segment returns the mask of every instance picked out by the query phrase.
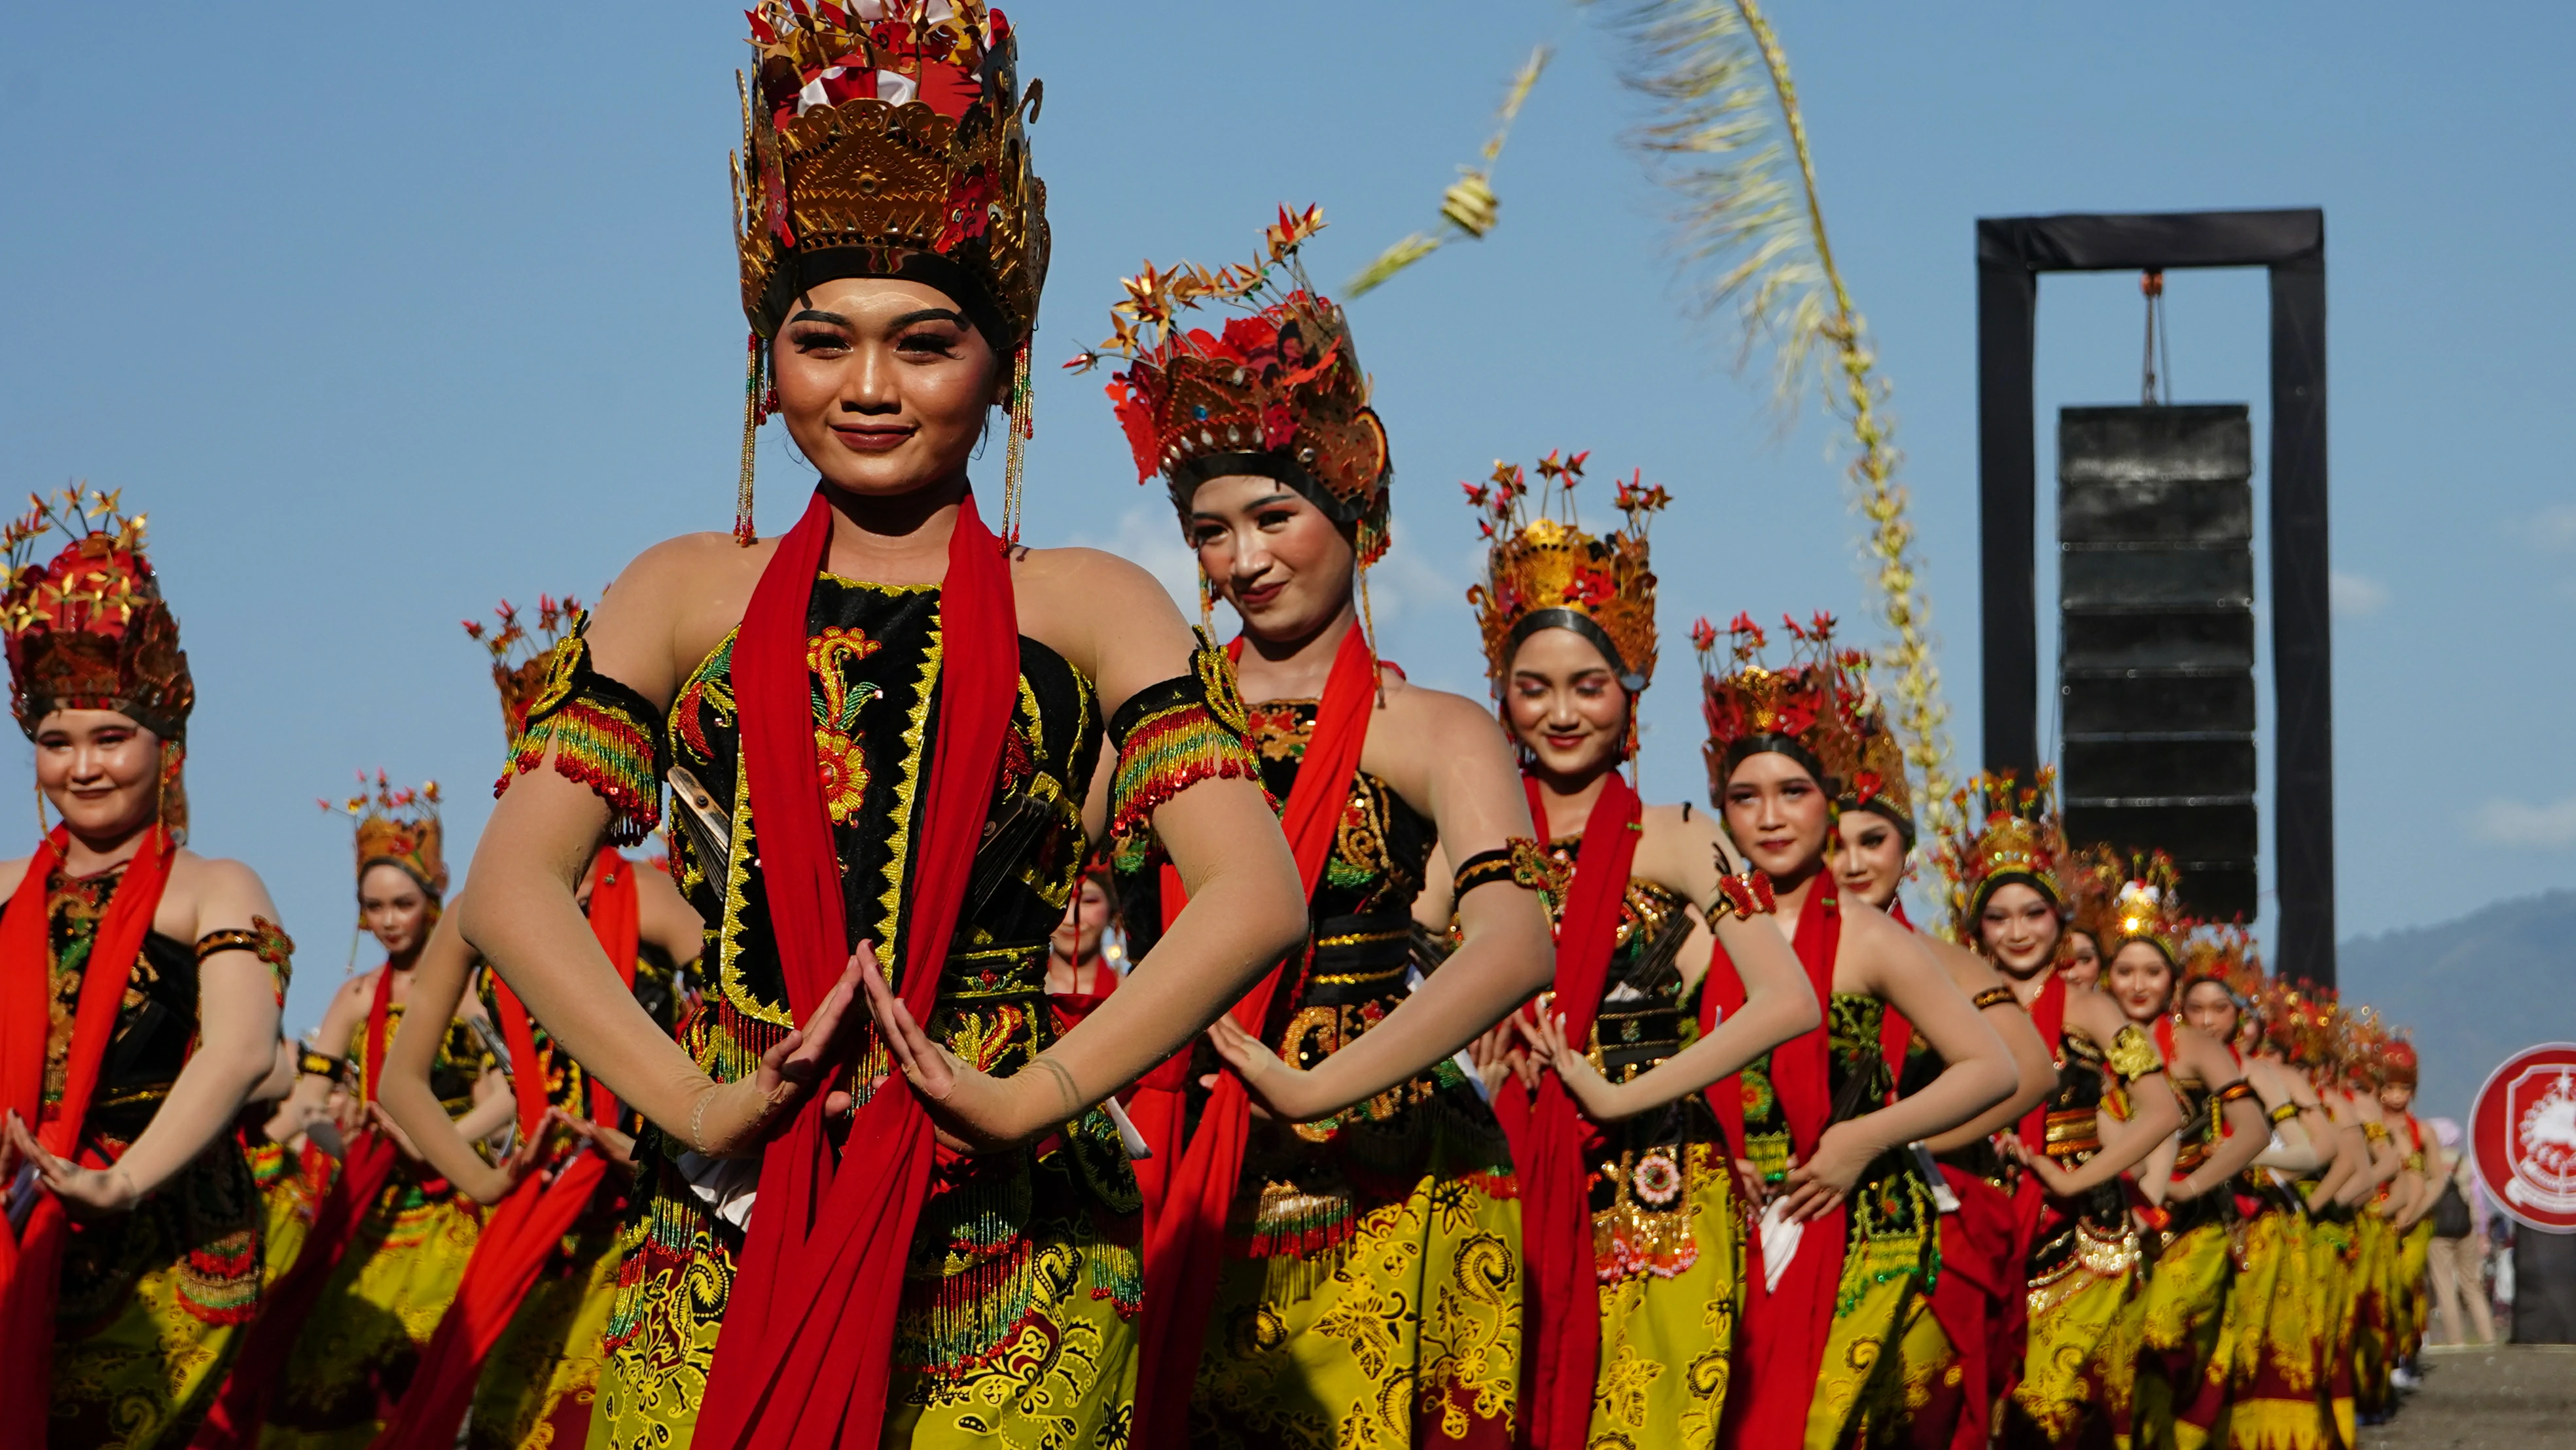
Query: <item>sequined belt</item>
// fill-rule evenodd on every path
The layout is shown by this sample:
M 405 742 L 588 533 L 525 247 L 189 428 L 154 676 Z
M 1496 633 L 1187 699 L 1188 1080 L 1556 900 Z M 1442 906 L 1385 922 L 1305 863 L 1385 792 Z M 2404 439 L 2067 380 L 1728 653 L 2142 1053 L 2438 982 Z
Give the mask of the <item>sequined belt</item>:
M 1681 1048 L 1682 1013 L 1668 1004 L 1657 1004 L 1638 1010 L 1620 1011 L 1603 1008 L 1595 1017 L 1592 1055 L 1596 1065 L 1612 1082 L 1621 1082 L 1676 1054 Z
M 1334 1006 L 1402 998 L 1409 966 L 1412 919 L 1406 912 L 1387 912 L 1324 918 L 1313 925 L 1313 956 L 1306 975 L 1303 1006 Z
M 2064 1159 L 2090 1154 L 2100 1148 L 2098 1113 L 2094 1107 L 2066 1110 L 2051 1110 L 2046 1117 L 2045 1150 L 2050 1157 Z

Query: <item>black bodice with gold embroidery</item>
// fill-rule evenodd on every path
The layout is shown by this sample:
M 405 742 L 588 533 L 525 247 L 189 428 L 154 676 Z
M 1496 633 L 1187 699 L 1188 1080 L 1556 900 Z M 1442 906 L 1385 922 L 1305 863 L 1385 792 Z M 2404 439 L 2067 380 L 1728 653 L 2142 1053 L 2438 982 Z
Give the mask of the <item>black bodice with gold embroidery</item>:
M 2044 1149 L 2048 1157 L 2070 1170 L 2080 1166 L 2101 1150 L 2099 1114 L 2115 1108 L 2124 1110 L 2128 1086 L 2161 1066 L 2151 1039 L 2133 1023 L 2124 1025 L 2106 1050 L 2081 1028 L 2070 1023 L 2063 1028 L 2054 1054 L 2060 1085 L 2047 1104 Z M 2135 1256 L 2135 1238 L 2118 1178 L 2070 1199 L 2050 1198 L 2052 1213 L 2034 1242 L 2027 1262 L 2034 1284 L 2053 1280 L 2082 1258 L 2108 1264 L 2123 1254 Z
M 1827 1001 L 1828 1082 L 1831 1099 L 1830 1123 L 1859 1118 L 1886 1105 L 1897 1083 L 1886 1057 L 1882 1034 L 1888 1007 L 1883 1000 L 1867 994 L 1832 992 Z M 1919 1242 L 1937 1216 L 1929 1188 L 1909 1148 L 1897 1147 L 1880 1154 L 1865 1167 L 1847 1199 L 1847 1255 L 1881 1243 L 1911 1245 Z M 1911 1265 L 1910 1248 L 1893 1254 L 1900 1272 Z
M 141 1276 L 175 1266 L 178 1307 L 199 1320 L 219 1324 L 243 1322 L 256 1311 L 264 1214 L 239 1138 L 226 1132 L 131 1212 L 73 1219 L 59 1282 L 57 1322 L 83 1325 L 112 1314 L 131 1297 Z M 195 1045 L 199 1028 L 199 974 L 193 947 L 149 932 L 132 965 L 84 1127 L 81 1154 L 92 1165 L 119 1157 L 150 1123 Z M 83 879 L 56 874 L 47 891 L 51 1008 L 43 1097 L 57 1104 L 64 1092 L 72 1024 L 99 927 L 123 868 Z
M 1669 1277 L 1696 1257 L 1691 1225 L 1692 1198 L 1702 1174 L 1726 1173 L 1720 1127 L 1703 1094 L 1689 1093 L 1662 1108 L 1605 1125 L 1591 1124 L 1587 1148 L 1597 1269 L 1604 1279 L 1649 1273 Z M 1695 926 L 1682 896 L 1655 882 L 1633 877 L 1624 895 L 1601 1002 L 1597 1005 L 1587 1054 L 1595 1068 L 1614 1084 L 1630 1081 L 1679 1052 L 1696 1033 L 1696 1010 L 1684 1000 L 1679 950 Z M 1547 853 L 1570 874 L 1580 853 L 1580 837 L 1551 841 Z

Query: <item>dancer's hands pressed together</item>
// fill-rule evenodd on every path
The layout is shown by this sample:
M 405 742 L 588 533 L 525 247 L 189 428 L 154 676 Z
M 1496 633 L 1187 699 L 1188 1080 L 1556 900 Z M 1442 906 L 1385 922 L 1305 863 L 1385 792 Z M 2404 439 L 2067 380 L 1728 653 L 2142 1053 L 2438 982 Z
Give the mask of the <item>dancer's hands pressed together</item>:
M 692 1109 L 687 1141 L 698 1154 L 711 1158 L 745 1157 L 758 1152 L 771 1130 L 851 1056 L 867 1018 L 851 1010 L 859 989 L 861 961 L 874 962 L 874 944 L 863 941 L 852 955 L 842 975 L 808 1019 L 765 1053 L 756 1071 L 748 1077 L 702 1088 Z M 836 1093 L 826 1100 L 826 1110 L 847 1111 L 846 1094 Z

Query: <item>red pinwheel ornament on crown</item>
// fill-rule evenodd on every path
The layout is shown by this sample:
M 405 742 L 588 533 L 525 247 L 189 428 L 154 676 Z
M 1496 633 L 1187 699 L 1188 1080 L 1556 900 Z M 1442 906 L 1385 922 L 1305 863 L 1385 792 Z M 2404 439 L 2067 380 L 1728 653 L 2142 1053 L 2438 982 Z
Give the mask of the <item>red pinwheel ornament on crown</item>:
M 1492 688 L 1499 699 L 1515 652 L 1531 634 L 1548 627 L 1568 628 L 1596 645 L 1631 695 L 1647 688 L 1657 661 L 1656 580 L 1649 565 L 1647 533 L 1650 516 L 1670 503 L 1664 488 L 1644 485 L 1641 472 L 1616 485 L 1615 503 L 1625 516 L 1626 527 L 1596 538 L 1577 524 L 1575 496 L 1589 454 L 1552 452 L 1534 466 L 1540 481 L 1534 491 L 1522 466 L 1498 460 L 1488 481 L 1460 484 L 1469 504 L 1485 516 L 1478 526 L 1489 543 L 1486 579 L 1467 592 L 1478 613 Z

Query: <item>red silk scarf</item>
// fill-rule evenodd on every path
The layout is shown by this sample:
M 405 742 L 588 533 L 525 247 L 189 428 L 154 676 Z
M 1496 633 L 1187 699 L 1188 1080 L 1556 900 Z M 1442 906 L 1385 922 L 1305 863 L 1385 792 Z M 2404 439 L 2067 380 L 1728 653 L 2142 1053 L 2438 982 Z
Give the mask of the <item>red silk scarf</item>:
M 1844 1210 L 1839 1207 L 1805 1221 L 1799 1249 L 1775 1290 L 1768 1287 L 1758 1234 L 1747 1246 L 1744 1318 L 1738 1340 L 1744 1361 L 1734 1374 L 1723 1415 L 1720 1444 L 1754 1450 L 1800 1443 L 1830 1325 L 1845 1239 Z M 1812 1153 L 1831 1113 L 1829 1034 L 1823 1024 L 1771 1050 L 1768 1076 L 1791 1135 L 1792 1151 L 1801 1162 Z M 1829 1004 L 1842 925 L 1832 872 L 1820 869 L 1813 879 L 1791 942 L 1822 1010 Z M 1701 1032 L 1713 1031 L 1723 1014 L 1740 1010 L 1747 994 L 1722 944 L 1715 951 L 1702 998 Z M 1744 1111 L 1740 1076 L 1729 1076 L 1706 1090 L 1733 1149 L 1741 1151 L 1744 1141 Z
M 388 1135 L 368 1129 L 349 1136 L 341 1168 L 319 1208 L 293 1266 L 264 1294 L 261 1310 L 206 1418 L 191 1441 L 191 1450 L 249 1450 L 258 1443 L 268 1408 L 305 1321 L 339 1265 L 394 1168 L 399 1153 Z M 359 1077 L 361 1103 L 372 1102 L 386 1047 L 393 970 L 380 967 L 366 1023 Z
M 905 1267 L 933 1162 L 932 1125 L 918 1095 L 891 1080 L 858 1108 L 837 1162 L 823 1122 L 823 1093 L 812 1093 L 764 1149 L 755 1211 L 720 1337 L 697 1425 L 698 1444 L 712 1450 L 871 1450 L 879 1443 L 889 1387 L 893 1336 Z M 828 551 L 835 515 L 820 487 L 799 523 L 781 539 L 748 604 L 732 655 L 749 802 L 758 826 L 768 906 L 792 1010 L 807 1019 L 839 979 L 851 954 L 836 845 L 823 799 L 812 719 L 808 622 L 810 594 Z M 1018 633 L 1012 584 L 1002 542 L 982 523 L 971 492 L 959 502 L 941 594 L 936 726 L 907 888 L 910 899 L 894 986 L 916 1021 L 929 1022 L 994 789 L 1018 679 Z
M 1515 1074 L 1495 1094 L 1494 1107 L 1514 1146 L 1523 1213 L 1527 1355 L 1525 1423 L 1533 1450 L 1581 1450 L 1586 1443 L 1598 1376 L 1599 1296 L 1589 1206 L 1588 1125 L 1557 1075 L 1548 1072 L 1533 1096 Z M 1588 1042 L 1610 964 L 1639 836 L 1642 810 L 1633 788 L 1614 770 L 1588 814 L 1556 938 L 1553 1010 L 1561 1017 L 1570 1043 Z M 1525 778 L 1533 819 L 1544 832 L 1546 817 L 1536 782 Z
M 84 972 L 68 1047 L 64 1096 L 49 1112 L 42 1103 L 52 992 L 48 894 L 70 836 L 60 825 L 47 834 L 0 919 L 0 1104 L 33 1128 L 41 1146 L 55 1157 L 102 1168 L 109 1160 L 82 1152 L 81 1133 L 132 970 L 162 896 L 177 844 L 156 824 L 126 867 L 97 930 Z M 41 1189 L 24 1224 L 13 1234 L 0 1225 L 0 1363 L 37 1386 L 47 1382 L 54 1334 L 53 1311 L 69 1223 L 61 1200 Z M 48 1417 L 36 1411 L 0 1417 L 0 1448 L 42 1450 Z
M 1225 1221 L 1237 1187 L 1249 1134 L 1250 1104 L 1240 1077 L 1223 1072 L 1178 1163 L 1166 1171 L 1165 1192 L 1152 1220 L 1145 1265 L 1147 1291 L 1133 1443 L 1142 1447 L 1185 1444 L 1189 1401 L 1221 1273 Z M 1310 903 L 1322 874 L 1362 753 L 1376 696 L 1376 663 L 1360 630 L 1353 626 L 1339 644 L 1318 711 L 1317 721 L 1283 811 L 1282 825 Z M 1260 1036 L 1287 964 L 1283 960 L 1230 1009 L 1237 1024 Z M 1181 888 L 1176 873 L 1167 867 L 1161 882 L 1166 920 L 1176 919 Z M 1229 650 L 1239 660 L 1243 644 L 1239 638 Z
M 492 1210 L 479 1235 L 449 1310 L 443 1316 L 374 1450 L 452 1450 L 458 1426 L 470 1406 L 483 1364 L 532 1289 L 543 1267 L 586 1208 L 606 1173 L 607 1163 L 596 1154 L 583 1154 L 548 1181 L 540 1172 L 524 1179 Z M 636 964 L 639 911 L 631 864 L 612 846 L 598 852 L 589 918 L 595 936 L 631 992 Z M 530 1016 L 514 991 L 495 974 L 491 982 L 511 1059 L 521 1141 L 541 1132 L 550 1104 L 545 1067 L 536 1047 Z M 594 1120 L 614 1128 L 617 1104 L 604 1083 L 589 1081 Z

